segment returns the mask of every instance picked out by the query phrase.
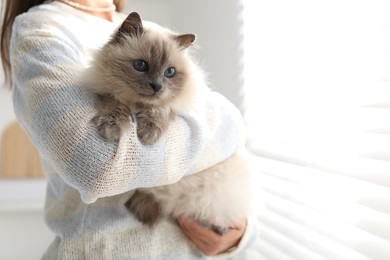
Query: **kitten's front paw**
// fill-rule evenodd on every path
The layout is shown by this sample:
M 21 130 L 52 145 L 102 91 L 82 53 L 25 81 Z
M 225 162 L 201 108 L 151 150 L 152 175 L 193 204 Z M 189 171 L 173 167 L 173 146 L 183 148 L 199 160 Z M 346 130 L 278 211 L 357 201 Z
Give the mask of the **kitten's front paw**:
M 211 230 L 220 235 L 223 235 L 228 232 L 231 228 L 227 227 L 218 226 L 214 225 L 211 225 Z
M 125 118 L 120 119 L 113 117 L 115 116 L 107 115 L 96 115 L 92 120 L 92 121 L 97 127 L 99 134 L 104 138 L 111 141 L 118 141 L 120 138 L 122 131 L 128 127 L 129 123 L 129 119 L 123 119 Z
M 137 132 L 138 136 L 144 144 L 149 145 L 153 144 L 158 141 L 161 136 L 162 131 L 161 130 L 157 125 L 152 122 L 148 121 L 146 118 L 140 117 L 138 118 L 137 119 Z
M 137 190 L 127 203 L 125 205 L 129 211 L 135 215 L 139 221 L 150 226 L 153 226 L 161 215 L 159 204 L 155 201 L 153 196 L 145 192 L 141 192 Z
M 216 233 L 216 234 L 221 235 L 223 235 L 228 232 L 231 228 L 229 227 L 220 226 L 212 224 L 206 223 L 207 222 L 198 221 L 200 224 Z
M 138 136 L 144 144 L 149 145 L 153 144 L 157 142 L 161 135 L 161 130 L 158 128 L 151 126 L 152 127 L 143 128 L 139 128 L 137 131 Z

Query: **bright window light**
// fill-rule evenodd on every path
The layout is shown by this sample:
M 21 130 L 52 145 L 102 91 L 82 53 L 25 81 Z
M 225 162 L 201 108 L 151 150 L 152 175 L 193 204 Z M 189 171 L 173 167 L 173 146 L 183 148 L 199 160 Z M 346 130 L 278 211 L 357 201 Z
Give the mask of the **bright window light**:
M 258 158 L 265 210 L 260 215 L 260 240 L 258 244 L 261 260 L 293 259 L 298 260 L 385 260 L 390 259 L 390 48 L 390 1 L 378 0 L 272 0 L 244 1 L 245 97 L 245 117 L 249 134 L 248 145 Z

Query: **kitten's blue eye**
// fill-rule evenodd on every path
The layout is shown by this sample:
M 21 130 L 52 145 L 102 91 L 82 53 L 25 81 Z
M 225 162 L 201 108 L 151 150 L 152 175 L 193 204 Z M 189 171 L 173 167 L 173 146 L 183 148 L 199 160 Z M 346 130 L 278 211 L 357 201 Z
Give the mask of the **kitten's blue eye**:
M 172 78 L 174 76 L 176 71 L 174 67 L 169 67 L 169 68 L 165 70 L 164 75 L 164 76 L 168 78 Z
M 148 70 L 148 63 L 146 61 L 142 60 L 135 60 L 134 59 L 133 64 L 134 69 L 140 72 L 144 72 Z

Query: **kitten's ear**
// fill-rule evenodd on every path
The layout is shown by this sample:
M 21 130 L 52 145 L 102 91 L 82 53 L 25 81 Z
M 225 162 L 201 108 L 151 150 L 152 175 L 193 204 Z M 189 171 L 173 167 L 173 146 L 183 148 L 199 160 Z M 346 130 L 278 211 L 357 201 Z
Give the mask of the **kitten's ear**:
M 122 24 L 120 28 L 119 27 L 119 32 L 136 36 L 137 34 L 141 34 L 143 32 L 143 28 L 142 21 L 140 15 L 136 12 L 131 12 Z
M 187 48 L 192 45 L 193 42 L 195 41 L 196 37 L 194 34 L 184 34 L 182 35 L 176 36 L 175 39 L 179 44 L 180 47 Z

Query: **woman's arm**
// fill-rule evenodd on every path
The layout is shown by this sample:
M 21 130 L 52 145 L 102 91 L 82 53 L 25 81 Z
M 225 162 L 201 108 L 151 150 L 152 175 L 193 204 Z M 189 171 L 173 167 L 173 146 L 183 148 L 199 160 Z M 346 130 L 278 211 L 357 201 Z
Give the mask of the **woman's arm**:
M 12 38 L 11 47 L 11 59 L 14 83 L 13 88 L 14 109 L 19 121 L 30 137 L 42 156 L 67 183 L 79 191 L 84 202 L 90 203 L 101 197 L 119 194 L 137 188 L 169 184 L 177 181 L 185 175 L 200 171 L 229 157 L 243 141 L 242 121 L 238 110 L 229 102 L 219 94 L 213 93 L 204 100 L 203 110 L 196 115 L 181 115 L 173 122 L 164 136 L 155 145 L 145 146 L 138 140 L 134 124 L 124 135 L 119 142 L 109 142 L 101 138 L 96 129 L 90 121 L 96 112 L 96 97 L 80 85 L 77 80 L 82 66 L 83 56 L 77 45 L 67 39 L 56 38 L 48 32 L 20 33 L 16 30 Z

